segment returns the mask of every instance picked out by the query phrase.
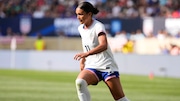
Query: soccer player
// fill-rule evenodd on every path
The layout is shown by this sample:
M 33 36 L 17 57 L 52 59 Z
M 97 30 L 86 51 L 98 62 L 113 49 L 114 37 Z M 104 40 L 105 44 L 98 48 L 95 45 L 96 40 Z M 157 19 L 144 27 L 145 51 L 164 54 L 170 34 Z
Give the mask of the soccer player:
M 121 85 L 119 75 L 117 64 L 116 64 L 111 51 L 108 44 L 106 34 L 105 28 L 103 24 L 97 20 L 93 19 L 93 14 L 97 14 L 99 12 L 97 8 L 94 8 L 94 7 L 91 3 L 87 2 L 81 2 L 76 9 L 76 12 L 77 18 L 81 24 L 78 28 L 80 34 L 82 39 L 83 52 L 81 53 L 76 54 L 74 57 L 75 60 L 79 60 L 80 62 L 80 67 L 81 71 L 78 76 L 76 80 L 76 83 L 77 93 L 80 101 L 91 101 L 91 99 L 87 86 L 90 85 L 96 85 L 102 80 L 105 82 L 109 89 L 115 101 L 128 101 L 128 99 L 126 98 Z

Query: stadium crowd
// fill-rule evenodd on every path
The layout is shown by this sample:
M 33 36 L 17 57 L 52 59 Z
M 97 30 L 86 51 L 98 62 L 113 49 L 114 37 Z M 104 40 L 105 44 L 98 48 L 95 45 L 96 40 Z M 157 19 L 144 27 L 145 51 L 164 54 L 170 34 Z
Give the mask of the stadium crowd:
M 60 17 L 62 18 L 67 17 L 65 18 L 72 17 L 76 17 L 74 11 L 80 1 L 88 1 L 90 2 L 97 7 L 100 11 L 100 13 L 95 17 L 100 18 L 107 18 L 118 17 L 123 18 L 142 17 L 150 16 L 153 17 L 157 16 L 164 17 L 176 17 L 174 18 L 180 17 L 180 0 L 0 0 L 0 17 L 2 18 L 9 17 L 13 17 L 26 15 L 31 16 L 35 18 L 44 18 L 42 17 L 55 18 Z
M 154 34 L 150 34 L 149 36 L 145 35 L 142 30 L 139 29 L 133 32 L 129 33 L 125 31 L 117 32 L 114 38 L 110 36 L 108 37 L 110 44 L 110 46 L 113 52 L 120 52 L 125 54 L 130 53 L 134 53 L 134 50 L 136 50 L 136 52 L 140 50 L 140 51 L 145 49 L 148 54 L 164 54 L 176 55 L 180 55 L 180 32 L 175 36 L 173 36 L 166 31 L 167 30 L 162 30 L 162 29 L 158 31 L 158 32 Z M 137 46 L 135 45 L 140 44 Z M 157 51 L 154 50 L 158 49 L 157 50 Z M 148 52 L 149 50 L 149 53 Z

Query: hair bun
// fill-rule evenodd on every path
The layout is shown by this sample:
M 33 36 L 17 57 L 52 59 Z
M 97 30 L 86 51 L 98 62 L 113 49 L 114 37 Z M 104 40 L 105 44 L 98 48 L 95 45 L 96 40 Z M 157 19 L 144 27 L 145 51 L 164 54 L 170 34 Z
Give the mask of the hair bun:
M 100 11 L 96 8 L 93 9 L 93 14 L 96 14 Z

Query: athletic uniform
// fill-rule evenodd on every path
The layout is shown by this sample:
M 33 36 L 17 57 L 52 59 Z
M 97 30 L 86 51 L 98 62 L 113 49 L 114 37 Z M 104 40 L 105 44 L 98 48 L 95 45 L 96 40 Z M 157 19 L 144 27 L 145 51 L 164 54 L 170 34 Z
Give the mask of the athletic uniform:
M 111 51 L 109 45 L 107 49 L 107 50 L 101 52 L 97 54 L 91 55 L 87 57 L 86 58 L 85 65 L 85 69 L 89 70 L 94 73 L 95 73 L 98 79 L 99 80 L 103 80 L 105 81 L 113 77 L 119 77 L 118 68 L 118 67 L 113 57 L 113 55 Z M 83 51 L 86 52 L 94 48 L 99 45 L 98 36 L 98 34 L 102 32 L 106 33 L 104 25 L 100 22 L 94 19 L 92 24 L 89 28 L 85 29 L 84 26 L 84 24 L 81 24 L 78 28 L 79 31 L 81 36 L 82 40 Z

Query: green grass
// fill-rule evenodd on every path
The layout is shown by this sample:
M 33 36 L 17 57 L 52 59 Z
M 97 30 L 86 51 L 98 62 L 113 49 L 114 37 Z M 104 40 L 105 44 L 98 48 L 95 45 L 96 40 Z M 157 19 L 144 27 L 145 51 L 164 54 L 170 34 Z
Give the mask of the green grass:
M 76 77 L 78 73 L 74 72 L 42 71 L 20 70 L 7 70 L 1 69 L 0 72 L 0 101 L 78 101 L 74 82 Z M 148 76 L 128 75 L 122 74 L 121 76 L 121 80 L 125 94 L 132 101 L 180 101 L 180 79 L 176 78 L 170 78 L 156 77 L 152 80 L 149 79 Z M 97 86 L 89 86 L 90 94 L 91 92 L 92 101 L 113 101 L 113 99 L 108 89 L 104 83 L 100 82 Z

